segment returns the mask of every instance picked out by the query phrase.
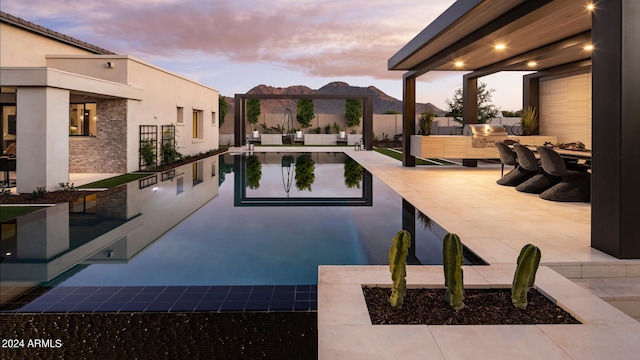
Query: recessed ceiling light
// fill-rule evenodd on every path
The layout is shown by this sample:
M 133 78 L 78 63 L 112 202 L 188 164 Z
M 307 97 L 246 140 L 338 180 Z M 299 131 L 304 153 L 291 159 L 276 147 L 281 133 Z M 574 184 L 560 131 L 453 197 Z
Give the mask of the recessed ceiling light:
M 533 67 L 537 66 L 537 62 L 533 61 L 529 61 L 527 64 L 528 67 Z
M 595 7 L 593 3 L 591 3 L 587 5 L 587 9 L 590 11 L 594 10 Z
M 591 44 L 586 45 L 584 46 L 584 50 L 588 51 L 592 51 L 593 49 L 593 45 Z
M 463 67 L 464 63 L 461 61 L 457 61 L 454 63 L 455 67 L 459 68 Z
M 503 50 L 507 47 L 506 46 L 505 44 L 497 44 L 496 46 L 495 44 L 495 49 L 498 50 Z

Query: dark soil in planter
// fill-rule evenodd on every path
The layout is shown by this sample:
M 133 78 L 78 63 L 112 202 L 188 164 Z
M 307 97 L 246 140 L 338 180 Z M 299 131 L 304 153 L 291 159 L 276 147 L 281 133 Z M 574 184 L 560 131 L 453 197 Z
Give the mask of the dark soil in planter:
M 0 349 L 0 358 L 5 359 L 197 359 L 317 359 L 317 312 L 208 313 L 204 312 L 188 313 L 146 313 L 119 313 L 11 314 L 0 314 L 0 333 L 6 339 L 24 339 L 25 347 Z M 30 339 L 60 340 L 61 347 L 26 347 Z
M 30 194 L 22 194 L 9 196 L 0 200 L 0 203 L 7 204 L 57 204 L 59 203 L 73 201 L 84 196 L 90 195 L 95 193 L 95 191 L 65 191 L 61 190 L 59 191 L 54 191 L 48 192 L 40 197 L 32 198 Z
M 363 291 L 368 308 L 372 324 L 414 324 L 437 325 L 504 325 L 527 324 L 581 324 L 576 319 L 533 288 L 528 294 L 528 305 L 526 310 L 517 309 L 511 303 L 511 289 L 465 289 L 465 308 L 458 311 L 454 310 L 444 302 L 445 289 L 408 289 L 402 309 L 393 309 L 389 303 L 391 288 L 374 288 L 364 287 Z

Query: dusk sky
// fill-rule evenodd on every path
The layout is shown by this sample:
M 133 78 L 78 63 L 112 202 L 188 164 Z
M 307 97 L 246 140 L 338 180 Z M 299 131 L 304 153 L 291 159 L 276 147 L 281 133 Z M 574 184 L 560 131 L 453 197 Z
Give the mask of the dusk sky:
M 343 81 L 355 86 L 373 86 L 398 99 L 402 99 L 402 71 L 387 71 L 387 60 L 455 1 L 449 0 L 406 0 L 398 3 L 385 0 L 275 0 L 270 1 L 246 0 L 224 1 L 174 0 L 113 0 L 109 1 L 35 0 L 2 0 L 0 10 L 120 54 L 127 54 L 215 88 L 226 96 L 243 93 L 260 84 L 281 87 L 303 85 L 316 89 L 332 81 Z M 462 72 L 433 72 L 417 79 L 417 102 L 429 102 L 446 110 L 445 99 L 453 97 L 454 91 L 462 86 Z M 492 102 L 503 110 L 518 110 L 521 106 L 521 79 L 523 72 L 492 75 L 479 79 L 495 90 Z

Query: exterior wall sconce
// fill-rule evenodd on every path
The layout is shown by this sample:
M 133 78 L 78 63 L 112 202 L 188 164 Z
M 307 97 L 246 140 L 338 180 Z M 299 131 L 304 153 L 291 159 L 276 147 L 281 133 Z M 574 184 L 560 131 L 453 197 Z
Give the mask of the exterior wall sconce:
M 106 62 L 105 67 L 108 68 L 114 68 L 115 66 L 115 64 L 114 63 L 109 61 L 110 62 Z

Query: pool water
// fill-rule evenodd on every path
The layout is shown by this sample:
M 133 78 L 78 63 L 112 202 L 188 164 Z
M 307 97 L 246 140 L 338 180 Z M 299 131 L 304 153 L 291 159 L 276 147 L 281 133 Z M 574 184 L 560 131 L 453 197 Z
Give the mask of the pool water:
M 43 297 L 58 304 L 47 311 L 63 306 L 53 300 L 68 299 L 67 310 L 74 308 L 72 299 L 98 299 L 105 312 L 105 297 L 112 303 L 121 291 L 117 308 L 122 312 L 137 299 L 165 299 L 169 308 L 177 309 L 176 301 L 190 292 L 199 294 L 198 305 L 211 293 L 210 307 L 218 307 L 235 292 L 242 292 L 247 299 L 260 293 L 272 302 L 283 291 L 301 295 L 305 308 L 313 309 L 318 265 L 347 265 L 388 264 L 388 251 L 392 238 L 398 230 L 406 228 L 415 234 L 408 262 L 414 264 L 441 264 L 441 238 L 447 233 L 343 153 L 262 153 L 233 155 L 228 153 L 211 157 L 150 178 L 133 182 L 114 190 L 30 214 L 13 221 L 14 237 L 3 244 L 2 252 L 15 254 L 2 262 L 2 280 L 5 284 L 36 283 L 47 292 Z M 469 255 L 465 262 L 474 264 L 480 261 Z M 186 308 L 199 309 L 191 300 Z M 22 299 L 20 305 L 29 305 L 30 301 Z M 52 296 L 62 291 L 64 297 Z M 97 296 L 102 292 L 110 296 Z

